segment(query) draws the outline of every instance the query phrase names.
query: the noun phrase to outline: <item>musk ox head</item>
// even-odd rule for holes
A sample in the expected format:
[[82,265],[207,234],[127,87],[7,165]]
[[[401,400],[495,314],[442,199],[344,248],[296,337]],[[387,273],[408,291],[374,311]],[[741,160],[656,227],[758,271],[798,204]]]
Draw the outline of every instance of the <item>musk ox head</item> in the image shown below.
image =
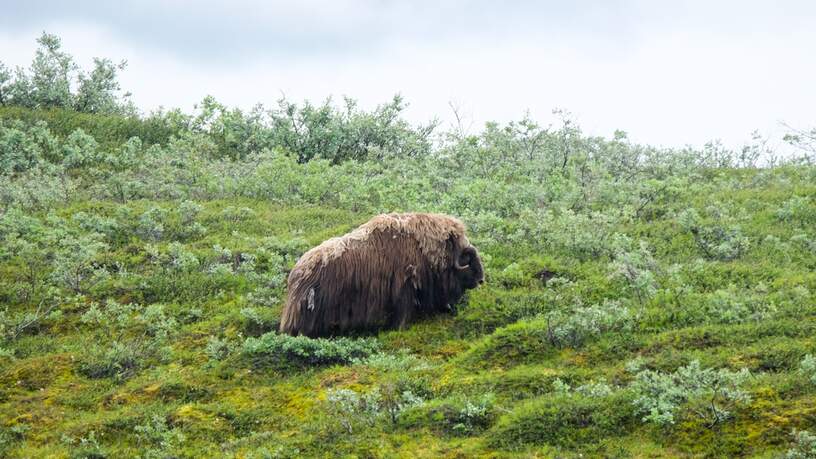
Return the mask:
[[288,278],[288,293],[279,331],[293,335],[320,336],[339,335],[357,331],[403,327],[418,317],[450,310],[466,291],[476,287],[484,281],[484,272],[477,250],[468,241],[463,223],[453,217],[437,214],[408,213],[379,215],[344,236],[330,239],[307,252],[299,259]]

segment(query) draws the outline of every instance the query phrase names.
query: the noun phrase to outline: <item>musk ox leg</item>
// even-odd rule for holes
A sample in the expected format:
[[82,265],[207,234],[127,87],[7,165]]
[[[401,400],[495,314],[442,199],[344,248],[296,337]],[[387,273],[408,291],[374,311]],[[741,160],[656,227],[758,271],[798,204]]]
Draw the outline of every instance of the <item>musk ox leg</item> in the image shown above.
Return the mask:
[[315,337],[324,333],[323,324],[323,317],[325,314],[325,308],[323,304],[323,299],[318,285],[314,285],[306,289],[291,293],[294,297],[289,299],[290,303],[286,305],[283,319],[279,328],[280,332],[288,334],[292,336],[303,335],[311,337]]
[[395,276],[392,292],[389,326],[393,328],[403,329],[416,317],[418,300],[417,295],[419,283],[416,267],[409,264],[405,269],[405,276]]

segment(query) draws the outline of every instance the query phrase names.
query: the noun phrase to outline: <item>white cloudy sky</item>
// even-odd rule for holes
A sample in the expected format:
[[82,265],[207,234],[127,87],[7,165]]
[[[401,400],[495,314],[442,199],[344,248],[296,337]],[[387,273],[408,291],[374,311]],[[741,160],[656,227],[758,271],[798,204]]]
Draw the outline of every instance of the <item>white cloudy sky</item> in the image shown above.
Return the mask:
[[417,122],[436,117],[448,123],[452,118],[449,102],[459,105],[478,131],[483,121],[519,119],[526,111],[546,125],[554,108],[570,110],[586,132],[608,136],[616,129],[626,130],[635,141],[667,146],[698,145],[715,138],[734,148],[749,140],[753,129],[777,139],[783,132],[780,121],[799,127],[816,126],[816,1],[656,1],[592,0],[570,1],[411,1],[379,0],[237,1],[127,0],[114,1],[4,0],[0,22],[0,60],[11,66],[28,65],[34,53],[36,37],[44,30],[62,36],[65,48],[87,67],[94,56],[129,60],[129,67],[120,79],[144,111],[160,106],[190,108],[207,93],[230,105],[272,104],[284,93],[291,99],[319,101],[330,95],[355,97],[368,108],[401,92],[411,105],[407,117]]

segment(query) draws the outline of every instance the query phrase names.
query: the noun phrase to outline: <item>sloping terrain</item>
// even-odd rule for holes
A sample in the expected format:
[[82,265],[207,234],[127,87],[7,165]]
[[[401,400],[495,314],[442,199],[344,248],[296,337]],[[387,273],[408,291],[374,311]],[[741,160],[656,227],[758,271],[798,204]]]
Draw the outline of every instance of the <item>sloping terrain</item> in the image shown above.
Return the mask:
[[[816,169],[800,163],[758,168],[711,157],[711,151],[664,152],[630,144],[624,137],[608,140],[585,137],[571,128],[535,131],[536,142],[517,125],[489,128],[478,136],[451,140],[430,154],[345,161],[298,161],[283,146],[222,157],[215,143],[251,131],[182,131],[155,145],[124,137],[115,149],[80,130],[62,135],[42,124],[4,121],[0,128],[0,454],[5,457],[550,457],[595,456],[618,457],[772,457],[802,453],[815,444],[816,414],[816,244]],[[378,211],[440,211],[461,217],[485,261],[486,283],[466,296],[454,312],[400,330],[326,341],[276,336],[287,272],[301,253],[329,237],[344,234]]]

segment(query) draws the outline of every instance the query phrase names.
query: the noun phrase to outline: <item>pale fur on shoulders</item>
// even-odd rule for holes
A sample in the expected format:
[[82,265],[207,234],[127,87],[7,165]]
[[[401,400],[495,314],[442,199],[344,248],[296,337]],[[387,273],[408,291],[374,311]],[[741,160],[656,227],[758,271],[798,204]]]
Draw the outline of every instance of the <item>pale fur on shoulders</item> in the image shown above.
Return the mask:
[[465,246],[470,245],[465,235],[465,226],[459,219],[443,214],[421,213],[390,213],[377,215],[362,225],[345,235],[329,239],[305,253],[299,263],[304,270],[311,270],[317,267],[318,263],[324,266],[332,260],[338,258],[354,243],[366,241],[374,231],[390,231],[396,234],[403,234],[413,238],[417,241],[419,248],[433,265],[440,265],[445,261],[446,251],[446,242],[452,235],[460,238],[460,243]]

